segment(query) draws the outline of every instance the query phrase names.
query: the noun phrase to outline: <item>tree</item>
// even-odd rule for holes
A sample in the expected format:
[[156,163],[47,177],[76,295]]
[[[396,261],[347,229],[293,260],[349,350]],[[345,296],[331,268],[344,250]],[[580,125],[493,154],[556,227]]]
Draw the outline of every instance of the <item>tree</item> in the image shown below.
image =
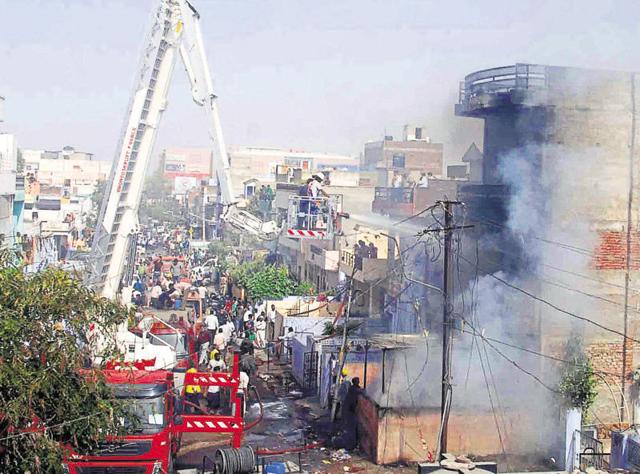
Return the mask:
[[314,293],[313,285],[309,282],[304,282],[298,283],[290,277],[287,267],[275,265],[267,265],[261,258],[250,262],[246,262],[236,266],[231,269],[231,276],[237,284],[247,290],[249,298],[254,299],[281,299],[287,296],[296,295],[306,296]]
[[568,341],[565,347],[565,355],[564,359],[568,362],[561,376],[559,387],[560,392],[569,406],[580,409],[585,413],[593,404],[597,395],[597,382],[593,368],[591,363],[584,351],[581,340],[577,338],[573,338]]
[[[0,256],[0,387],[0,470],[3,474],[42,473],[61,473],[64,446],[80,453],[89,451],[108,435],[121,433],[122,428],[117,420],[127,414],[126,408],[113,399],[111,390],[98,370],[84,369],[89,352],[88,332],[108,334],[109,329],[124,321],[128,315],[126,308],[98,296],[62,270],[50,268],[38,273],[25,274],[22,268],[11,263],[11,258],[6,250]],[[115,355],[115,345],[109,343],[100,354],[106,356]]]

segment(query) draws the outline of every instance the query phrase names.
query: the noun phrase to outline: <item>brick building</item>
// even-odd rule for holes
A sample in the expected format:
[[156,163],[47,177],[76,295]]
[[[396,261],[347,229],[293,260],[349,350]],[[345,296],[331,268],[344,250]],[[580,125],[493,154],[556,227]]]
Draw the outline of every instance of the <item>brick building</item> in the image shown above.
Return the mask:
[[415,127],[405,126],[403,140],[395,140],[389,136],[381,141],[365,143],[361,166],[362,170],[376,171],[378,175],[377,186],[391,186],[394,173],[400,173],[410,180],[417,181],[422,173],[430,173],[434,176],[443,176],[443,145],[439,143],[432,143],[430,138],[425,135],[423,127]]
[[534,319],[540,335],[539,349],[546,353],[558,352],[569,337],[576,336],[583,338],[597,370],[620,375],[609,379],[612,389],[603,386],[593,411],[605,422],[616,421],[621,414],[628,421],[634,421],[637,390],[631,391],[631,375],[639,363],[629,339],[624,345],[622,333],[632,338],[638,321],[640,277],[639,269],[640,249],[638,242],[640,183],[637,172],[640,168],[639,131],[637,126],[640,78],[636,73],[524,64],[517,64],[470,73],[461,85],[460,101],[456,106],[456,115],[482,119],[484,123],[484,147],[482,155],[482,186],[506,187],[504,208],[509,212],[504,222],[484,222],[483,230],[491,229],[511,239],[510,246],[501,244],[502,260],[493,269],[503,269],[520,286],[524,286],[540,299],[534,300],[523,295],[523,313],[509,316]]

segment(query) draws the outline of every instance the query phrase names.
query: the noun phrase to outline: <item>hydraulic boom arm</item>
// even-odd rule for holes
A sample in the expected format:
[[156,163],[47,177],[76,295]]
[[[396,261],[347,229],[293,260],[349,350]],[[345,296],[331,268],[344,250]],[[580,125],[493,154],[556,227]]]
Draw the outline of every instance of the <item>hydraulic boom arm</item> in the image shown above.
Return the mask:
[[210,137],[213,143],[213,168],[218,178],[223,204],[229,208],[224,220],[244,231],[263,238],[272,238],[278,230],[273,222],[265,222],[253,215],[234,207],[234,195],[229,174],[229,163],[217,110],[216,101],[199,25],[199,14],[187,0],[159,0],[159,6],[154,12],[152,26],[147,38],[116,155],[101,208],[92,246],[92,266],[87,283],[109,299],[116,296],[121,283],[128,285],[134,265],[139,206],[144,182],[162,114],[166,107],[168,90],[179,53],[191,82],[193,100],[206,112]]

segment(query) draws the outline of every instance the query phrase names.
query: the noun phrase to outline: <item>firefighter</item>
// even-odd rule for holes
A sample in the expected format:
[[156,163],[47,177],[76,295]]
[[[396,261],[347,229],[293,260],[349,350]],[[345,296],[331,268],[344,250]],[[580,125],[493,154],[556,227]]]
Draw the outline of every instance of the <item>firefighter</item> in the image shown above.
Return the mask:
[[[185,385],[185,397],[186,401],[190,403],[186,407],[185,411],[188,413],[194,413],[197,407],[199,407],[199,400],[201,391],[201,387],[196,385]],[[194,373],[198,370],[194,367],[191,361],[190,366],[186,373]]]

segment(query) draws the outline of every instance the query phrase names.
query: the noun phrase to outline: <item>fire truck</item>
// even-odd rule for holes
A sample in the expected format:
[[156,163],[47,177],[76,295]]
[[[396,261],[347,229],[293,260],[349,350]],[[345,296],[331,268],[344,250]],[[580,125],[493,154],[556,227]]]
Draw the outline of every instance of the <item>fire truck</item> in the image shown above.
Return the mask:
[[230,373],[185,373],[185,385],[196,385],[203,387],[215,385],[228,390],[231,415],[211,415],[203,413],[186,413],[187,404],[174,382],[174,373],[166,370],[138,370],[128,367],[103,371],[107,381],[112,386],[115,396],[125,402],[135,419],[123,420],[124,426],[128,433],[121,437],[108,439],[90,453],[69,455],[64,465],[65,472],[72,474],[173,474],[175,470],[175,459],[181,444],[182,432],[228,433],[232,435],[232,447],[240,448],[245,423],[242,417],[238,389],[240,383],[237,353]]

